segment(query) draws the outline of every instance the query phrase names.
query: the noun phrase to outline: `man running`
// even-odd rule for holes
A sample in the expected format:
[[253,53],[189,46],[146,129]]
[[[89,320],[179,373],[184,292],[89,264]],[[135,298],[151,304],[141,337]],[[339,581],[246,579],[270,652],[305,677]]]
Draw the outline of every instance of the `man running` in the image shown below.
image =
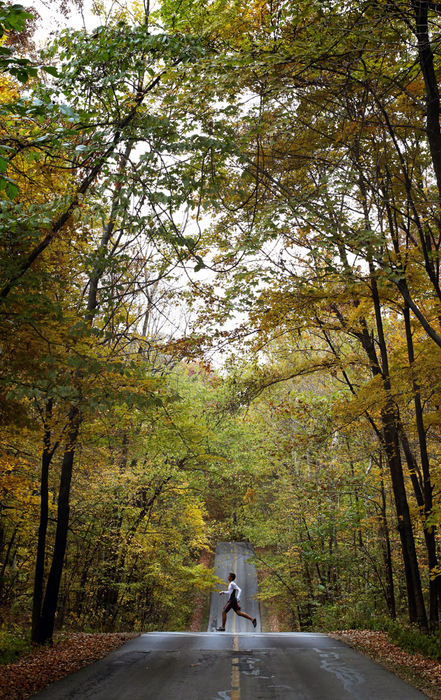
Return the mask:
[[233,609],[238,616],[243,617],[251,621],[255,629],[257,623],[256,618],[252,618],[247,613],[241,612],[239,604],[241,592],[240,587],[235,582],[236,574],[232,572],[227,575],[229,583],[227,590],[221,591],[220,590],[219,595],[226,594],[229,596],[228,600],[222,611],[222,626],[217,628],[217,631],[225,631],[226,618],[229,610]]

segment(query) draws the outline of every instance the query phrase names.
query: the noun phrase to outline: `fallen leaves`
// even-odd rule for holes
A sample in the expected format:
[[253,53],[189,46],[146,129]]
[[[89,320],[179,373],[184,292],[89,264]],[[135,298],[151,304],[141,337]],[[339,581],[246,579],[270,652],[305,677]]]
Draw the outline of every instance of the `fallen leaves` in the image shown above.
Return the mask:
[[331,633],[328,635],[343,642],[365,654],[420,690],[433,700],[441,700],[441,665],[438,661],[425,657],[418,653],[410,653],[393,644],[389,641],[386,633],[382,632],[366,630],[346,630]]
[[136,635],[126,633],[100,634],[73,633],[64,636],[51,647],[36,648],[32,653],[16,661],[2,667],[0,674],[0,700],[23,700],[33,695],[51,683],[101,658],[122,645]]

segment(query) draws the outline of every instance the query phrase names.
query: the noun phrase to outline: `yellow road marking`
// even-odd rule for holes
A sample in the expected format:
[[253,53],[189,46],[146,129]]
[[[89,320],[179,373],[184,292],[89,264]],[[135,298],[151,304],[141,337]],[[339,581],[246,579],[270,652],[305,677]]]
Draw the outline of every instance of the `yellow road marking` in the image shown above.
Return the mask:
[[[232,658],[232,665],[231,700],[240,700],[240,680],[239,657],[234,655]],[[233,649],[236,653],[239,649],[238,637],[235,634],[233,641]]]
[[[232,657],[231,700],[240,700],[240,680],[239,657],[236,655]],[[236,633],[236,621],[237,617],[234,613],[233,632],[234,636],[233,641],[233,651],[238,652],[239,650],[239,646],[238,637]],[[234,542],[233,547],[233,571],[237,574],[237,554],[236,545]]]
[[[236,545],[234,542],[233,547],[233,570],[237,577],[237,556]],[[237,617],[235,612],[234,614],[233,623],[233,633],[236,634],[236,621]]]

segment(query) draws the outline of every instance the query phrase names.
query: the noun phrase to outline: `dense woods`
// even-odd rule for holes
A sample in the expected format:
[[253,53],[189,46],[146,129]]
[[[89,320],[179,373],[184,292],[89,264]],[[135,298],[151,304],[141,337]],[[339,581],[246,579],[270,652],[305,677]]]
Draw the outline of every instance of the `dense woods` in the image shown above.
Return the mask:
[[155,7],[130,1],[115,8],[96,2],[83,30],[69,27],[69,3],[64,28],[50,35],[41,51],[32,43],[37,9],[0,2],[0,230],[0,436],[0,611],[3,625],[28,627],[36,644],[51,640],[55,627],[86,630],[185,629],[196,593],[214,589],[217,580],[203,557],[218,539],[247,539],[255,546],[261,596],[288,629],[329,629],[381,625],[390,619],[411,622],[424,632],[438,629],[441,612],[441,279],[440,4],[420,0],[308,1],[164,0]]

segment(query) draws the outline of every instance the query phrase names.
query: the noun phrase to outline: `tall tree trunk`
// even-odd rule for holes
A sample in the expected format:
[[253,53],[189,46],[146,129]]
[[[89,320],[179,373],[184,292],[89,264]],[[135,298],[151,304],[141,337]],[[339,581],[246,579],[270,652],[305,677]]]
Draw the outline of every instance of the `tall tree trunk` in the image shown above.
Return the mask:
[[386,494],[384,486],[384,478],[382,456],[380,451],[381,504],[380,525],[380,529],[386,578],[385,594],[386,602],[391,618],[396,620],[396,606],[394,586],[391,547],[387,518],[386,499]]
[[53,403],[52,399],[49,399],[46,404],[44,424],[43,449],[42,453],[41,464],[40,499],[40,512],[36,558],[33,596],[32,619],[32,631],[31,635],[32,641],[38,643],[41,609],[43,598],[44,572],[46,545],[46,538],[48,522],[48,490],[49,468],[55,449],[51,445],[51,426]]
[[[427,629],[427,616],[422,592],[421,581],[410,514],[405,487],[399,444],[399,424],[396,407],[392,399],[387,348],[384,333],[380,302],[375,272],[372,262],[372,257],[367,252],[370,268],[371,291],[374,305],[378,339],[381,355],[381,365],[378,359],[374,339],[364,318],[359,321],[361,329],[355,333],[367,355],[373,377],[381,376],[386,398],[386,402],[381,411],[381,430],[378,434],[385,453],[391,477],[406,580],[409,618],[412,622],[417,622],[423,629]],[[366,229],[371,230],[366,199],[366,193],[362,178],[360,178],[360,190],[363,201]],[[339,250],[347,271],[352,274],[344,249]],[[389,571],[389,584],[393,590],[392,572]],[[345,321],[341,319],[343,328],[347,327]],[[352,388],[349,378],[345,377],[348,384]],[[390,556],[390,543],[388,543],[389,551],[388,560]],[[372,425],[375,425],[367,413]],[[355,299],[356,306],[360,303]],[[392,606],[395,610],[395,600]]]
[[415,546],[412,525],[406,492],[400,454],[394,407],[388,405],[381,413],[382,417],[385,451],[391,476],[399,532],[405,572],[408,601],[409,620],[419,624],[422,629],[427,628],[427,619]]
[[[407,462],[411,480],[413,487],[416,501],[421,513],[425,518],[426,506],[419,476],[419,468],[414,455],[411,449],[406,434],[401,426],[400,433],[400,439]],[[423,529],[426,547],[429,570],[436,572],[438,564],[437,548],[436,543],[435,532],[433,528],[427,528],[423,520]],[[429,578],[429,615],[432,626],[437,627],[439,616],[438,593],[439,576],[434,579]]]
[[[424,515],[423,525],[430,572],[429,586],[430,600],[430,620],[433,627],[439,623],[439,609],[441,602],[441,576],[438,570],[438,562],[436,538],[436,531],[434,527],[427,527],[426,521],[432,512],[433,504],[433,486],[431,482],[430,465],[427,446],[426,433],[419,385],[414,377],[412,382],[413,388],[415,415],[420,453],[422,477],[422,488],[417,489],[415,482],[417,470],[417,465],[407,440],[403,440],[403,448],[413,477],[414,489],[418,504],[423,511]],[[404,309],[404,315],[409,365],[412,371],[415,358],[411,328],[409,307],[406,305]]]
[[387,348],[385,338],[375,271],[371,264],[371,283],[372,297],[374,304],[378,341],[381,357],[381,370],[377,361],[377,368],[381,373],[386,399],[385,405],[381,410],[384,444],[385,451],[391,476],[405,571],[408,600],[409,618],[411,622],[417,622],[422,629],[427,629],[427,617],[423,595],[412,525],[405,486],[399,443],[399,422],[396,406],[392,400]]
[[[411,622],[415,622],[423,629],[427,629],[428,625],[413,531],[405,484],[400,451],[399,430],[400,426],[398,409],[392,397],[388,353],[383,324],[381,305],[377,282],[377,272],[374,267],[372,249],[369,244],[365,255],[369,265],[371,294],[374,307],[378,344],[380,352],[381,364],[378,360],[374,341],[368,331],[366,322],[362,318],[362,330],[359,337],[370,360],[372,375],[381,377],[386,400],[381,410],[382,432],[383,444],[390,472],[405,572],[409,618]],[[356,158],[360,174],[359,183],[366,229],[371,231],[368,202],[365,184],[357,153]]]
[[426,97],[426,130],[439,196],[441,202],[441,139],[440,116],[440,96],[431,45],[428,24],[428,12],[431,4],[430,0],[412,0],[415,16],[415,31],[417,39],[418,57],[424,80]]
[[51,640],[54,628],[56,611],[67,541],[70,506],[70,491],[74,457],[81,419],[80,412],[78,406],[72,406],[69,412],[69,425],[68,436],[62,463],[58,501],[56,534],[50,571],[48,577],[41,615],[35,629],[35,641],[41,644]]

